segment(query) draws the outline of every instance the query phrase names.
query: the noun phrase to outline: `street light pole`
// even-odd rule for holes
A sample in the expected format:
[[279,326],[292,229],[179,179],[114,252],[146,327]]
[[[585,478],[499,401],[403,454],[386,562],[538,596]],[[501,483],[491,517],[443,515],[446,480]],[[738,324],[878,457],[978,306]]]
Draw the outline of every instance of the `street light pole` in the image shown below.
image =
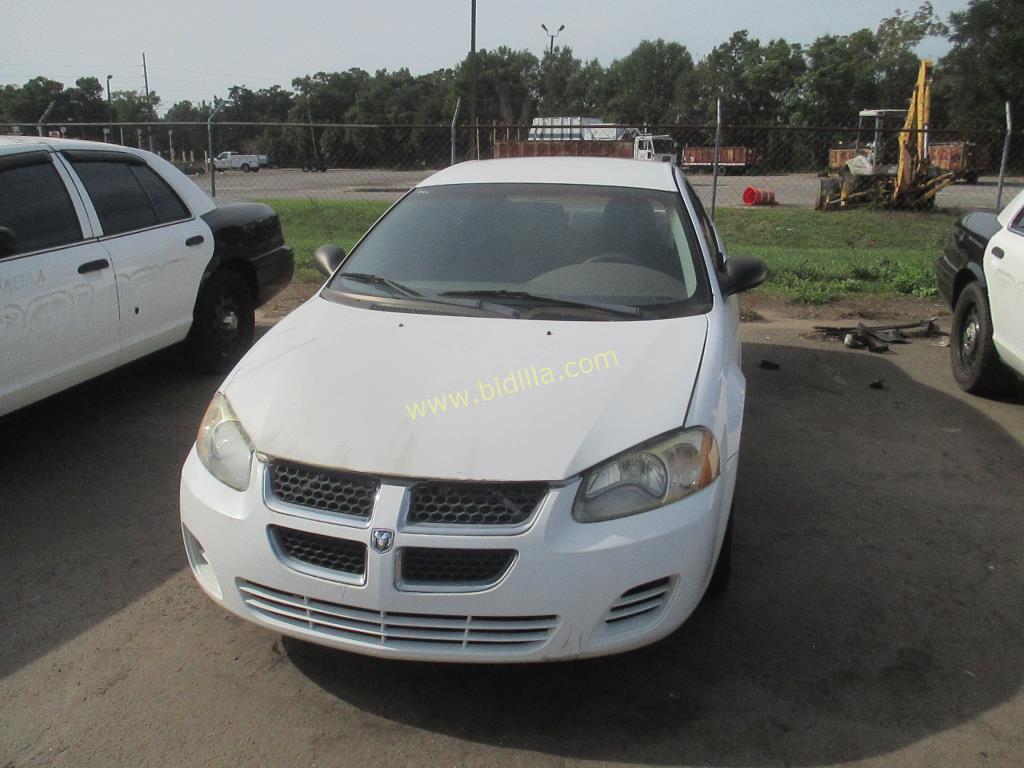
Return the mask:
[[110,84],[113,75],[108,74],[106,77],[106,86],[108,106],[108,122],[110,125],[107,134],[107,140],[109,142],[113,127],[113,119],[112,102]]
[[555,40],[559,35],[565,28],[564,24],[560,25],[557,31],[553,33],[550,32],[545,24],[541,23],[541,27],[550,39],[549,53],[553,54]]
[[476,128],[476,111],[477,101],[476,97],[477,85],[476,28],[477,4],[476,0],[471,0],[471,38],[470,61],[470,128],[473,133],[473,140],[476,151],[477,159],[479,159],[479,135]]

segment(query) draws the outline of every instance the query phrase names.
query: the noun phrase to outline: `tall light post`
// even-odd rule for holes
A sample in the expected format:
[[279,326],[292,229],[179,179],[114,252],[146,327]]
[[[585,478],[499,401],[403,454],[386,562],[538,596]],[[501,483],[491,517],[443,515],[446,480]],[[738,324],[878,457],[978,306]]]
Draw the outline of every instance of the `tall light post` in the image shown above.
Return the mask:
[[558,30],[553,33],[549,31],[546,25],[542,23],[541,27],[550,39],[549,53],[553,53],[554,44],[555,40],[559,35],[565,28],[565,25],[563,24],[559,26]]
[[109,74],[106,77],[106,87],[108,107],[108,122],[110,125],[107,131],[107,141],[109,142],[113,126],[113,118],[112,103],[110,83],[113,75]]

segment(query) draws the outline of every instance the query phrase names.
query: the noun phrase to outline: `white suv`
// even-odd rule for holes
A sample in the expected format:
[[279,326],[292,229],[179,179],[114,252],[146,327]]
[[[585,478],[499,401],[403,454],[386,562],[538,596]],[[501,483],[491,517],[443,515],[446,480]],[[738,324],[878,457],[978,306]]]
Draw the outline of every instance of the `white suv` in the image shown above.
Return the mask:
[[149,353],[188,338],[188,349],[198,368],[209,371],[226,371],[239,359],[253,339],[253,309],[290,282],[294,257],[283,241],[277,215],[267,206],[248,204],[220,208],[173,165],[150,153],[98,143],[27,137],[0,137],[0,416]]

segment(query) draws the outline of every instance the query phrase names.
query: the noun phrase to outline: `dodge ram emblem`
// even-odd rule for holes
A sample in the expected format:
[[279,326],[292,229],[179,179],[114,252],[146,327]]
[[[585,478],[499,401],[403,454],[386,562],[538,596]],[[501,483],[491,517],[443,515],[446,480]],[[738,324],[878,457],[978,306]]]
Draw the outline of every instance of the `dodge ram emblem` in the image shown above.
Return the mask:
[[382,554],[391,550],[394,542],[394,531],[389,529],[373,529],[371,532],[371,544],[373,549],[377,552]]

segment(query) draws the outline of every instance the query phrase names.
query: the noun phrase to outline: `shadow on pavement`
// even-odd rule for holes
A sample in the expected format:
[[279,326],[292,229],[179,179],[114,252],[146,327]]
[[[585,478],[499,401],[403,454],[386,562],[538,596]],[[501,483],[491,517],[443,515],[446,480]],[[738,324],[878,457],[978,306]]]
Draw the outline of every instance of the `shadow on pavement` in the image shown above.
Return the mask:
[[199,420],[221,378],[195,375],[186,368],[176,350],[169,349],[0,419],[0,560],[5,584],[0,596],[0,677],[5,676],[125,607],[187,565],[178,524],[178,484],[180,469],[194,439]]
[[[969,405],[914,381],[886,358],[848,352],[750,344],[745,347],[749,403],[738,492],[733,584],[722,598],[701,608],[674,636],[651,648],[620,657],[551,665],[484,667],[382,662],[285,639],[285,649],[300,672],[338,699],[389,721],[478,743],[566,757],[658,764],[766,765],[831,763],[885,754],[975,718],[1017,694],[1024,670],[1021,551],[1024,544],[1024,451],[1019,443]],[[780,363],[779,372],[759,369],[761,357]],[[878,378],[886,388],[868,388]]]

